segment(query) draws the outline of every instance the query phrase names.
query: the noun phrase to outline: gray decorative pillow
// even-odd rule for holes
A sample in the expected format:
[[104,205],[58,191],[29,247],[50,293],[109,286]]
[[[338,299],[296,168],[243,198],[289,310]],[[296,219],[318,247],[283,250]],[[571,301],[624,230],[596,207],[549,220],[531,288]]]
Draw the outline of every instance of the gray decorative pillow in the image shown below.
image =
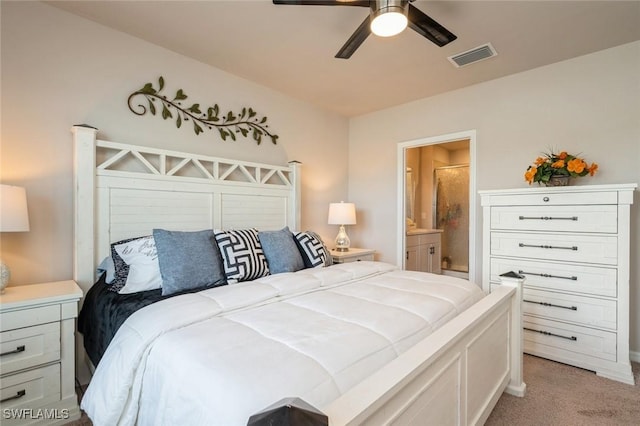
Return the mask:
[[271,274],[276,274],[286,272],[293,272],[304,269],[305,265],[292,233],[287,227],[277,231],[260,231],[258,235],[263,251],[268,263],[269,269]]
[[258,238],[258,230],[251,228],[247,229],[235,230],[215,230],[214,233],[222,258],[227,281],[229,283],[248,281],[269,275],[269,270],[267,261]]
[[298,232],[294,234],[296,240],[298,244],[306,268],[323,267],[332,265],[333,261],[329,251],[323,242],[320,236],[314,232],[310,231]]
[[160,229],[154,229],[153,234],[156,244],[160,269],[162,277],[162,295],[167,295],[190,289],[209,286],[216,286],[226,284],[225,276],[218,248],[215,242],[213,230],[206,230],[193,232],[171,231]]

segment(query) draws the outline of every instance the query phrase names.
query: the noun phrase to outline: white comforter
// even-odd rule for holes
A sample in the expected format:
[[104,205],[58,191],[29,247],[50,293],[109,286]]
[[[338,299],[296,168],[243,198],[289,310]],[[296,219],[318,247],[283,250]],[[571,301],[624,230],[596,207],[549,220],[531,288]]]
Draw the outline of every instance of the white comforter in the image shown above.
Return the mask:
[[146,307],[132,315],[119,330],[98,366],[81,404],[95,425],[245,425],[249,417],[282,398],[297,396],[320,409],[481,298],[483,294],[476,285],[460,279],[423,273],[397,270],[395,266],[378,262],[356,262],[271,276],[250,282],[235,284],[171,298]]

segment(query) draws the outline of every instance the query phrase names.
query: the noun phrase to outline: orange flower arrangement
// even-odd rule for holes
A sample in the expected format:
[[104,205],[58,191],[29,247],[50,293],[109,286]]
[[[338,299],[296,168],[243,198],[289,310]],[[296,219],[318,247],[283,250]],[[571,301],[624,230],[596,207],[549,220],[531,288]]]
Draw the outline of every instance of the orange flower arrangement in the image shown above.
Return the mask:
[[596,163],[587,164],[584,159],[567,153],[565,150],[557,154],[552,152],[543,155],[535,160],[533,165],[530,165],[524,175],[525,180],[530,184],[534,182],[547,185],[552,176],[556,176],[579,177],[588,175],[593,176],[599,168]]

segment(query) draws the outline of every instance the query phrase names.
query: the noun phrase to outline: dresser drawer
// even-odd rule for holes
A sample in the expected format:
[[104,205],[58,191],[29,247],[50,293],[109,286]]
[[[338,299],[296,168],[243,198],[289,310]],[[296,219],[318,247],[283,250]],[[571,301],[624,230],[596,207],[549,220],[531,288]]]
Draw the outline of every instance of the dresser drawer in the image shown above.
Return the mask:
[[575,355],[583,355],[615,362],[617,358],[616,347],[616,333],[588,328],[524,315],[523,319],[524,335],[524,346],[525,352],[543,356],[562,355],[564,359],[568,361]]
[[617,327],[617,305],[615,301],[587,297],[561,293],[537,290],[525,287],[523,298],[523,313],[557,320],[571,322],[592,327],[606,328],[615,331]]
[[48,306],[44,306],[26,309],[4,312],[0,315],[0,324],[2,331],[12,330],[12,329],[28,327],[34,325],[58,321],[61,319],[61,308],[59,304],[55,304]]
[[60,359],[60,322],[54,322],[46,324],[13,330],[0,333],[0,374],[4,375],[13,372],[50,362],[55,361]]
[[45,367],[27,371],[20,373],[3,377],[2,382],[0,408],[4,409],[15,408],[37,408],[60,400],[60,364],[56,363]]
[[492,283],[498,283],[500,275],[510,271],[526,276],[526,287],[548,289],[592,295],[612,297],[617,297],[617,270],[609,267],[601,267],[585,266],[519,259],[502,258],[492,257],[490,263],[490,278]]
[[617,236],[597,236],[564,234],[490,232],[491,255],[537,259],[578,262],[596,264],[617,265]]
[[598,205],[590,206],[580,205],[578,206],[506,206],[492,207],[491,214],[491,228],[506,230],[532,230],[539,231],[574,232],[617,233],[617,205]]
[[517,206],[537,206],[570,205],[598,205],[607,204],[616,205],[618,202],[618,196],[617,192],[608,191],[572,192],[567,192],[565,188],[548,188],[542,193],[526,193],[503,195],[491,195],[483,197],[483,205],[501,206]]

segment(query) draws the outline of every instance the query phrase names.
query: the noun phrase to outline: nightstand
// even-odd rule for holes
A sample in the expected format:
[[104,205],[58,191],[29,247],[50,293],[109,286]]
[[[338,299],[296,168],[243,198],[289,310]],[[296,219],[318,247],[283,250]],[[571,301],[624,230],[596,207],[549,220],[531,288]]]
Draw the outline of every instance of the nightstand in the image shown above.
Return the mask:
[[330,252],[333,259],[333,263],[336,264],[359,261],[374,261],[374,256],[375,250],[371,249],[353,248],[349,248],[349,250],[345,252],[337,251],[333,248]]
[[0,297],[0,373],[1,381],[0,414],[3,426],[40,424],[60,425],[79,418],[80,414],[75,389],[75,321],[78,311],[78,302],[82,296],[82,291],[73,280],[9,287]]

